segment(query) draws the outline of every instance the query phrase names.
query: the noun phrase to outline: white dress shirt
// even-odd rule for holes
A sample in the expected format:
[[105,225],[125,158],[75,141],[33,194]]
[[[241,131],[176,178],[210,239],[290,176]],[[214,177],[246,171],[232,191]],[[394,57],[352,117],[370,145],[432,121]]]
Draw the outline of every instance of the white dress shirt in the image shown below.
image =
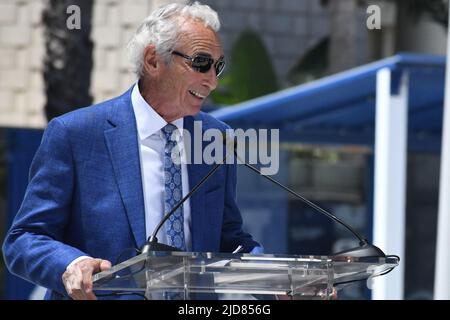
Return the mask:
[[[131,96],[132,104],[136,120],[138,137],[137,135],[140,157],[143,193],[144,197],[146,233],[147,238],[152,235],[154,230],[165,214],[164,209],[164,194],[165,190],[164,173],[164,155],[165,139],[161,129],[168,124],[144,99],[139,90],[138,83],[133,88]],[[182,137],[183,125],[183,117],[172,122],[180,131],[179,149],[182,157],[182,162],[181,166],[183,197],[189,192],[188,176]],[[186,250],[190,252],[192,247],[191,240],[190,224],[191,225],[190,205],[189,199],[183,204],[184,222],[184,231]],[[158,232],[157,237],[160,243],[167,243],[165,228],[165,223]]]
[[[148,239],[165,214],[164,209],[164,195],[165,189],[163,161],[164,161],[164,155],[165,139],[161,129],[168,123],[143,99],[137,84],[133,88],[131,98],[137,126],[137,136],[140,158],[142,183],[144,199],[145,218],[146,238]],[[190,225],[191,227],[190,202],[189,198],[183,205],[185,246],[187,251],[192,251]],[[186,162],[186,155],[181,133],[178,148],[181,153],[181,163],[183,198],[189,191],[188,176]],[[167,239],[165,229],[165,223],[157,234],[158,242],[167,244]],[[183,126],[183,117],[172,122],[182,134]],[[72,265],[90,256],[80,256],[72,261],[67,267],[68,270]]]

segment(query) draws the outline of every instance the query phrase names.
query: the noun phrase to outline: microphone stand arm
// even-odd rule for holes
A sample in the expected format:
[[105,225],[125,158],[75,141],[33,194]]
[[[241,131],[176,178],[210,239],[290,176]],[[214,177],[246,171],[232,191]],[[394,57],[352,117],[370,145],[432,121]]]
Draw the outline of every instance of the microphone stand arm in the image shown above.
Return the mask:
[[152,234],[148,240],[140,250],[141,253],[145,253],[149,251],[179,251],[177,248],[160,243],[158,243],[157,234],[163,225],[176,210],[204,183],[211,175],[215,173],[220,166],[225,162],[227,156],[226,153],[221,163],[216,164],[212,170],[204,177],[201,180],[182,200],[167,213],[159,223]]
[[237,159],[247,167],[270,181],[296,197],[311,207],[328,217],[341,224],[352,233],[355,237],[359,239],[359,247],[353,248],[346,250],[333,254],[333,256],[340,256],[363,257],[384,257],[386,256],[382,250],[375,246],[370,244],[367,239],[363,237],[355,230],[346,223],[335,216],[297,193],[291,189],[285,186],[276,180],[267,175],[263,175],[260,170],[242,160],[237,153],[236,149],[234,147],[234,153]]

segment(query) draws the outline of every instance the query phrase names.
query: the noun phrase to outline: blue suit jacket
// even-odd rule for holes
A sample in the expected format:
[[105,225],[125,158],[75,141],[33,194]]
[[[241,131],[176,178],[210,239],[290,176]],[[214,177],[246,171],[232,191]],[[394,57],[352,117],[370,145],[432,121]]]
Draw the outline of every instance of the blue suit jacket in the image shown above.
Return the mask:
[[[22,205],[4,242],[3,251],[8,269],[13,273],[32,282],[50,289],[47,297],[60,298],[65,292],[61,277],[68,264],[82,254],[114,261],[125,248],[140,248],[145,242],[144,200],[142,186],[136,124],[131,102],[131,89],[120,97],[86,108],[75,111],[54,119],[49,123],[30,169],[30,180]],[[257,245],[249,234],[242,232],[242,219],[235,201],[236,165],[224,165],[190,198],[191,214],[192,250],[203,252],[231,252],[241,243],[247,252]],[[194,120],[202,120],[204,130],[211,128],[227,129],[225,124],[204,113],[184,118],[184,127],[192,133]],[[187,165],[190,189],[204,177],[213,166],[203,164],[197,165]]]

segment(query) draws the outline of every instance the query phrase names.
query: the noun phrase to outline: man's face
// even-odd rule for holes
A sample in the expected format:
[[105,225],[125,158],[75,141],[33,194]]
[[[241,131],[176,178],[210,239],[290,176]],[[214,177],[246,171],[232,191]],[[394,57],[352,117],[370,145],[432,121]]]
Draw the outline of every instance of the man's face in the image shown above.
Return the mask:
[[[202,104],[211,91],[215,89],[217,85],[217,79],[214,66],[205,73],[201,73],[191,68],[191,61],[177,55],[173,55],[172,62],[168,65],[162,65],[158,77],[159,81],[158,85],[160,90],[159,109],[163,112],[170,112],[169,118],[179,118],[189,115],[194,115],[199,112]],[[212,29],[205,27],[203,23],[197,21],[189,20],[183,23],[179,44],[174,50],[192,57],[200,53],[210,55],[216,62],[223,54],[221,45],[217,35]]]

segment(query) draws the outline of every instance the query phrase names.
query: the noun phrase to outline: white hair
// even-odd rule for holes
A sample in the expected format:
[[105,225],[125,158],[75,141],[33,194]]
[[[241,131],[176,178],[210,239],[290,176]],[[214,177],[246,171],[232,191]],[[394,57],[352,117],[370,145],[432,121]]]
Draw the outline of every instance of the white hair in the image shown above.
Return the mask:
[[217,12],[212,9],[207,5],[203,5],[196,1],[196,2],[189,4],[173,3],[161,6],[150,14],[141,24],[127,46],[128,52],[132,65],[132,69],[139,79],[143,74],[143,57],[144,49],[150,44],[154,45],[157,52],[162,55],[166,63],[171,62],[171,51],[174,50],[180,35],[181,25],[182,19],[178,19],[181,17],[189,19],[201,20],[206,27],[210,27],[213,31],[218,32],[220,28],[220,23]]

